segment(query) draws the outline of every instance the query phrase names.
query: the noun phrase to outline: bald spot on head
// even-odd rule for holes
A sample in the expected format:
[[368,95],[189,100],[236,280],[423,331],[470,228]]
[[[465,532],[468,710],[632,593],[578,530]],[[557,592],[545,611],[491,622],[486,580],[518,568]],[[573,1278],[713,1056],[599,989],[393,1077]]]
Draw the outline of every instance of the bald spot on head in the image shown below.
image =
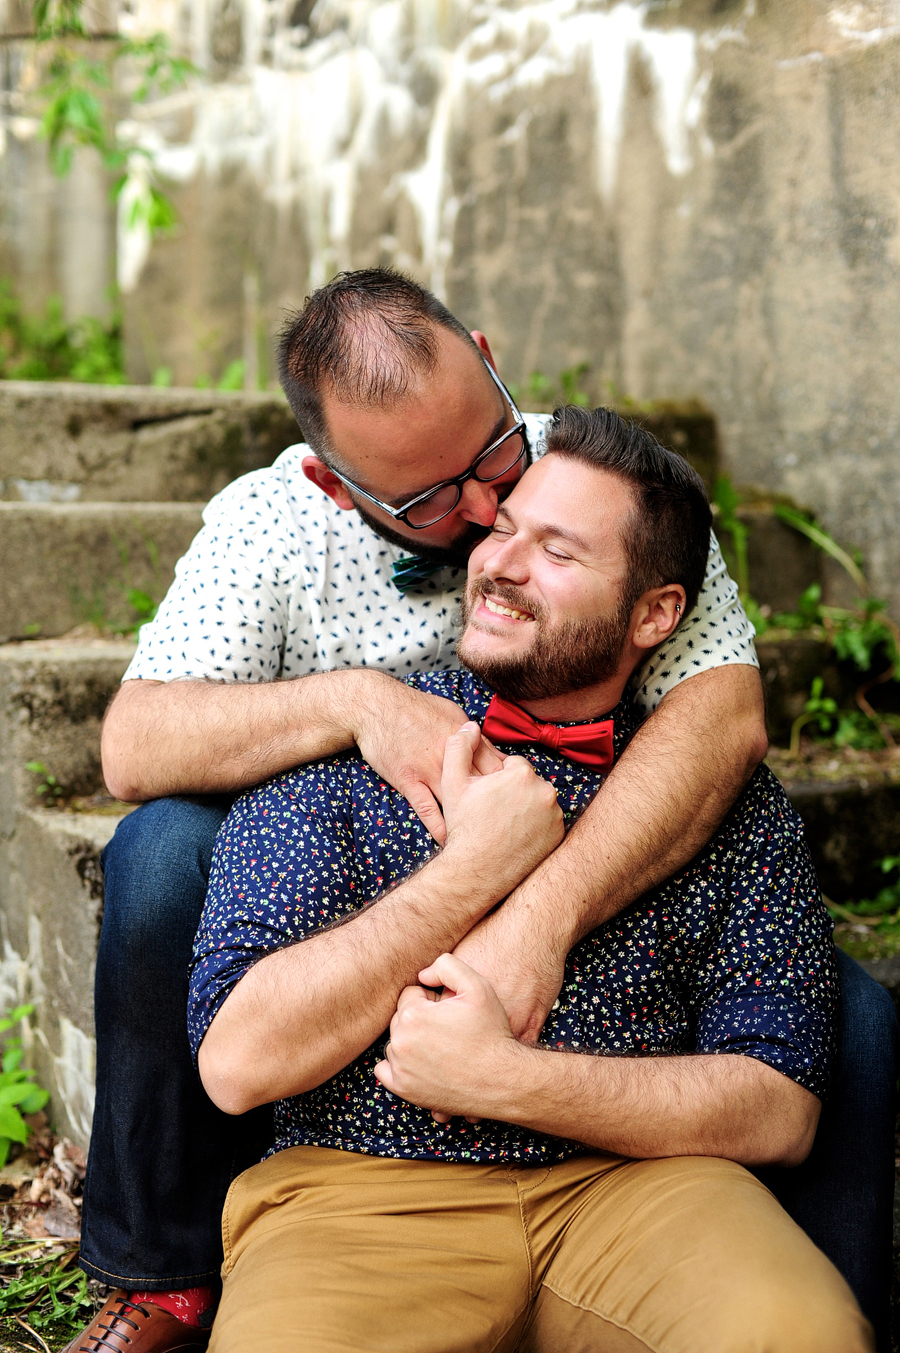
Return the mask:
[[505,428],[508,410],[475,344],[439,326],[431,327],[432,349],[431,363],[404,364],[403,379],[383,380],[385,374],[393,376],[393,353],[376,328],[353,337],[361,352],[369,352],[375,375],[368,388],[340,375],[329,379],[323,391],[322,412],[329,439],[330,458],[338,469],[387,501],[404,501],[467,468],[483,448]]

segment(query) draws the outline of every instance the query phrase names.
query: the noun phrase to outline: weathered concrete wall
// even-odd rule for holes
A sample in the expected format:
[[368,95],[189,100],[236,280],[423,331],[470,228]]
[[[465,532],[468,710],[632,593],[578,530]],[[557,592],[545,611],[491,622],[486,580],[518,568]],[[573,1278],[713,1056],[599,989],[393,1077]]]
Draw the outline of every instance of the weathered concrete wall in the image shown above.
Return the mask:
[[[243,355],[252,382],[272,377],[270,338],[284,309],[340,267],[396,262],[433,285],[465,320],[488,331],[509,380],[587,360],[598,399],[607,380],[634,397],[700,397],[720,419],[726,460],[736,480],[760,483],[810,504],[841,539],[864,548],[875,583],[900,612],[900,554],[893,545],[899,483],[897,357],[900,335],[900,3],[896,0],[459,0],[185,0],[138,0],[126,20],[138,32],[165,27],[205,73],[194,86],[136,111],[127,133],[148,149],[172,186],[183,221],[175,235],[152,244],[126,221],[127,206],[143,189],[145,170],[137,158],[120,217],[118,254],[132,376],[142,380],[163,363],[185,384]],[[23,275],[36,276],[37,243],[32,244],[15,184],[37,174],[25,119],[7,120],[7,154],[0,167],[2,253]]]

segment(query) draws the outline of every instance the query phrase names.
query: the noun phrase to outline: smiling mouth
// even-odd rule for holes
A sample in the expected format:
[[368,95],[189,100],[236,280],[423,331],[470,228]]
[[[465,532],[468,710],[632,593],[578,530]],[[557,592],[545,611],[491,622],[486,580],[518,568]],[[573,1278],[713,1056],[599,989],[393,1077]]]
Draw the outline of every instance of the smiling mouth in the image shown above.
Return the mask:
[[483,595],[483,603],[486,609],[493,614],[505,616],[516,620],[529,621],[533,621],[534,617],[531,613],[505,606],[493,598],[487,595]]

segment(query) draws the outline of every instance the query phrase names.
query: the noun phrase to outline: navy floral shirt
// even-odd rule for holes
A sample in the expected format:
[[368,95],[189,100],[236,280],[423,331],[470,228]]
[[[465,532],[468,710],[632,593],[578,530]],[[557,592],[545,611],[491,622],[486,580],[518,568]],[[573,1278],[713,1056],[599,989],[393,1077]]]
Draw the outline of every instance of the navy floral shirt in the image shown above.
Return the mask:
[[[681,872],[580,942],[569,955],[563,988],[541,1034],[544,1045],[583,1052],[628,1055],[728,1052],[756,1057],[821,1096],[826,1088],[836,991],[831,929],[796,814],[776,778],[762,766],[707,847]],[[208,893],[191,970],[188,1023],[194,1057],[221,1002],[255,962],[277,948],[297,943],[375,898],[433,855],[434,843],[406,801],[354,753],[286,772],[237,799],[217,839]],[[315,1145],[387,1156],[467,1162],[554,1163],[581,1149],[577,1143],[497,1122],[435,1124],[429,1113],[389,1094],[373,1075],[387,1032],[361,1056],[321,1087],[275,1104],[276,1150],[296,1145]],[[537,772],[555,785],[568,827],[597,791],[603,776],[538,746],[523,751]],[[468,672],[413,674],[409,684],[455,700],[470,717],[481,723],[492,693]],[[630,734],[630,711],[622,705],[614,713],[616,753]]]

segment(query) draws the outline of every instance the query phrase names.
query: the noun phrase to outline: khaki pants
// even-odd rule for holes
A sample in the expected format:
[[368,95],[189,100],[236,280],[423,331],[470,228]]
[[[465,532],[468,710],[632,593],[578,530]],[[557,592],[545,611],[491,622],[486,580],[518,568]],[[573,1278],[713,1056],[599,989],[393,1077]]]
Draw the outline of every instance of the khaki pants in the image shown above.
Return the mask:
[[600,1154],[581,1156],[550,1168],[517,1168],[394,1160],[308,1147],[286,1150],[245,1172],[232,1185],[224,1211],[224,1291],[210,1353],[553,1353],[854,1353],[873,1349],[871,1330],[838,1272],[749,1172],[730,1162],[704,1157],[633,1161]]

